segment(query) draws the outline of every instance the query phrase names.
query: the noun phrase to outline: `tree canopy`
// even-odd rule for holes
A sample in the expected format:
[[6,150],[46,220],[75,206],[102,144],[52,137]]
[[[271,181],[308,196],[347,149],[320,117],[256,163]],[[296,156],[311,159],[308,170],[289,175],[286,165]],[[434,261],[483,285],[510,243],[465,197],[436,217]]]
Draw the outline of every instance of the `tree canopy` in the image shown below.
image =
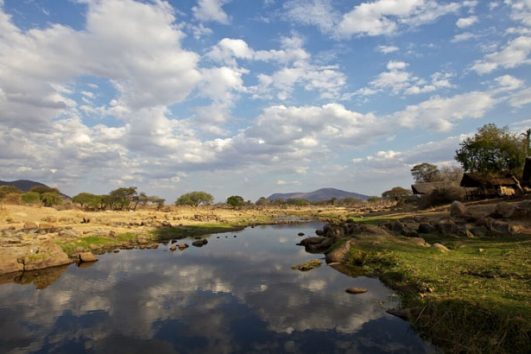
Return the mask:
[[201,191],[194,191],[182,195],[176,200],[175,205],[187,205],[191,206],[208,205],[213,202],[214,198],[211,194]]
[[416,183],[428,182],[432,182],[437,181],[440,177],[439,170],[437,166],[429,163],[422,163],[416,165],[411,169],[411,173]]
[[525,160],[526,140],[521,136],[509,132],[507,128],[499,128],[494,124],[486,124],[478,130],[474,136],[466,139],[460,144],[460,148],[456,152],[455,159],[460,163],[466,172],[475,172],[483,174],[488,174],[511,173],[517,175],[521,174]]
[[226,203],[233,207],[240,207],[244,205],[245,203],[245,202],[244,198],[238,195],[235,195],[228,197]]

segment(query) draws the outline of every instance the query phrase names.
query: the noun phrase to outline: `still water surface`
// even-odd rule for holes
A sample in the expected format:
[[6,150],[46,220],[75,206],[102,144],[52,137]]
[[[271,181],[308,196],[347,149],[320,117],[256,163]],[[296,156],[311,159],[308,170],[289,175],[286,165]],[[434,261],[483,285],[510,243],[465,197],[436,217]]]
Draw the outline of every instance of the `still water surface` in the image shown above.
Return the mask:
[[[430,353],[434,348],[422,341],[406,322],[385,313],[386,309],[397,305],[398,298],[377,280],[363,277],[351,278],[325,265],[308,272],[293,271],[290,266],[322,256],[307,254],[303,248],[295,245],[300,239],[298,232],[312,234],[318,224],[252,227],[236,233],[210,235],[207,246],[171,252],[165,244],[154,250],[125,250],[118,253],[99,256],[99,261],[87,268],[80,268],[74,265],[42,273],[39,277],[23,279],[26,284],[0,284],[0,353],[283,353]],[[348,295],[344,290],[352,286],[368,288],[368,292],[361,295]]]

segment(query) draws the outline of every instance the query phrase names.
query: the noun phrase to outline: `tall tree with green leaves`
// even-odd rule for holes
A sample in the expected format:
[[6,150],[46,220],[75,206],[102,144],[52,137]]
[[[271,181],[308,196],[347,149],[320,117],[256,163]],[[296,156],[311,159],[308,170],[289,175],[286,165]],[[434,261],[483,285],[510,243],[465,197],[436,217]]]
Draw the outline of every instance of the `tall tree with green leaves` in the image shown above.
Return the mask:
[[188,193],[182,195],[176,200],[175,205],[187,205],[196,207],[202,205],[209,205],[214,201],[214,197],[210,194],[205,192],[199,191],[196,191]]
[[456,152],[455,158],[462,166],[465,172],[475,172],[487,175],[491,174],[510,173],[520,177],[525,161],[525,139],[518,135],[511,133],[506,127],[500,128],[493,124],[486,124],[478,130],[475,135],[464,140]]
[[413,177],[416,183],[430,182],[434,182],[440,179],[440,175],[439,170],[437,166],[429,163],[422,163],[416,165],[410,170]]

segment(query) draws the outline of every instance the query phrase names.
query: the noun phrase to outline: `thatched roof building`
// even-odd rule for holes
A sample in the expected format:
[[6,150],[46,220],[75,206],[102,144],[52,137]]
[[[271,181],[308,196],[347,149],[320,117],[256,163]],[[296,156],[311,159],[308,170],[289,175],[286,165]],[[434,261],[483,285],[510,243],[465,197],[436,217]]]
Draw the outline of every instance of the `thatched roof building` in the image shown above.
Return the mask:
[[475,173],[465,173],[460,183],[461,187],[465,187],[467,190],[467,197],[484,197],[507,196],[511,196],[516,194],[522,190],[517,179],[511,176],[487,176]]
[[452,184],[448,182],[425,182],[421,183],[417,183],[412,185],[411,187],[414,194],[419,195],[428,195],[432,192],[437,189],[450,187]]

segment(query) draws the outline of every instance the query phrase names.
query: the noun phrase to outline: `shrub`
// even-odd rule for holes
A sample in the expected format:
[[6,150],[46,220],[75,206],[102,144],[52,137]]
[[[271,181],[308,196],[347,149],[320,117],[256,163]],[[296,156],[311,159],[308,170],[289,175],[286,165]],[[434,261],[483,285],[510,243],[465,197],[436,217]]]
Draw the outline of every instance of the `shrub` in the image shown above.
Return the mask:
[[22,202],[26,204],[40,204],[40,195],[39,193],[30,191],[22,194],[21,197]]
[[175,205],[188,205],[196,207],[200,205],[208,205],[213,202],[214,198],[211,194],[205,192],[199,191],[196,191],[188,193],[182,195],[176,200]]
[[236,196],[232,196],[228,197],[226,203],[235,208],[243,206],[245,203],[245,199],[244,201],[243,197],[235,195]]

